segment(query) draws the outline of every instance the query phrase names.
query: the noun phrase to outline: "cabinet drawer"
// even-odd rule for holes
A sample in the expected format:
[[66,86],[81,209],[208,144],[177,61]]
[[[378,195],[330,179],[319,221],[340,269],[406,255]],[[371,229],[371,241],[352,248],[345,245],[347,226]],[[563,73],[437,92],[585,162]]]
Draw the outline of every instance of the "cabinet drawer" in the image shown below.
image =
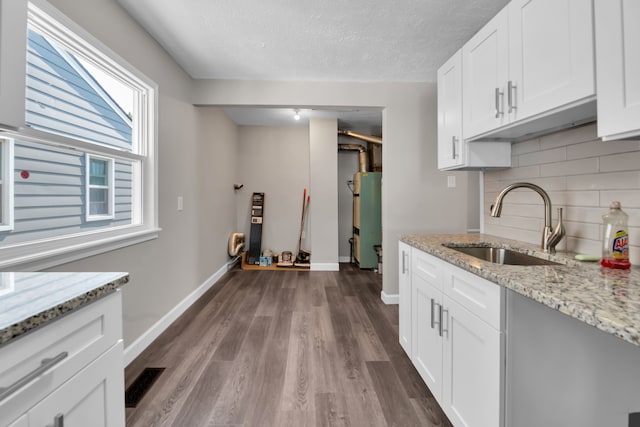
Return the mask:
[[498,285],[482,278],[471,273],[452,266],[446,266],[444,273],[444,293],[449,297],[476,315],[496,329],[502,330],[501,312],[502,302],[504,295],[503,289]]
[[111,294],[24,336],[0,348],[0,387],[8,387],[38,369],[45,359],[58,359],[58,363],[52,363],[51,367],[14,392],[0,401],[0,425],[4,425],[9,421],[15,419],[44,397],[98,357],[119,341],[122,335],[121,295],[119,291]]
[[412,261],[411,259],[412,274],[417,276],[428,282],[430,284],[440,290],[442,290],[441,276],[443,261],[442,261],[435,257],[419,250],[415,249],[412,252]]

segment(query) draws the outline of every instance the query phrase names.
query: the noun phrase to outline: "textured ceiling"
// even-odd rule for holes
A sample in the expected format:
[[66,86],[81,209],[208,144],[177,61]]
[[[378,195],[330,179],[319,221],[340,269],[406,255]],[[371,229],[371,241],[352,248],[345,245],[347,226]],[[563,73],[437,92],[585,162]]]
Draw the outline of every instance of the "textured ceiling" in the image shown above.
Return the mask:
[[507,0],[209,0],[118,0],[177,61],[193,78],[318,81],[373,81],[414,82],[435,81],[437,68],[473,34],[506,4]]
[[[287,80],[292,81],[415,82],[436,82],[436,69],[509,1],[507,0],[198,0],[117,0],[172,56],[195,79]],[[309,117],[336,117],[341,128],[379,135],[382,124],[381,114],[376,111],[329,111],[307,110],[300,121],[291,124],[292,109],[226,108],[227,113],[238,125],[306,125]]]

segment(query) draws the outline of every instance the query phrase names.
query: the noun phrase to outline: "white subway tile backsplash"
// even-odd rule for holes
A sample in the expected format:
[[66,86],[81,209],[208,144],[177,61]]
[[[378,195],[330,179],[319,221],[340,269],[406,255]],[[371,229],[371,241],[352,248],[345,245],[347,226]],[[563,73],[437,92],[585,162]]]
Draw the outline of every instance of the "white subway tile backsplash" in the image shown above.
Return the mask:
[[500,190],[510,184],[520,181],[531,182],[540,186],[548,192],[553,206],[553,225],[557,223],[557,208],[562,207],[567,236],[557,248],[575,252],[601,255],[602,218],[612,200],[620,200],[629,217],[632,264],[640,265],[640,141],[624,141],[602,142],[597,138],[595,123],[512,145],[514,166],[506,170],[484,172],[485,187],[484,202],[485,213],[484,229],[486,233],[536,244],[540,244],[544,213],[541,197],[531,190],[515,190],[505,197],[501,218],[490,218],[489,208]]
[[637,171],[640,167],[640,150],[635,152],[629,152],[622,154],[603,156],[600,161],[600,171],[603,172],[630,171]]
[[566,147],[567,159],[576,159],[594,157],[610,155],[619,153],[634,152],[638,152],[640,149],[640,141],[624,141],[606,142],[599,139],[592,141],[573,145]]
[[628,208],[640,208],[640,189],[634,189],[632,190],[615,190],[601,191],[601,201],[600,206],[604,208],[608,207],[611,201],[617,200],[621,202],[623,210],[628,210]]
[[598,139],[597,134],[597,129],[595,123],[567,130],[544,136],[545,137],[540,138],[540,146],[542,150],[575,144],[583,142],[592,141]]
[[640,188],[640,172],[636,171],[631,172],[608,173],[604,173],[576,176],[571,176],[567,177],[567,190],[598,190],[635,189]]
[[557,203],[561,203],[567,206],[600,206],[600,192],[596,191],[567,191],[563,192],[554,192],[550,194],[553,203],[557,199]]
[[559,148],[523,154],[519,156],[519,166],[537,165],[542,164],[558,162],[567,160],[567,149],[566,147]]
[[540,151],[540,143],[539,139],[529,140],[524,142],[514,143],[511,148],[512,150],[512,155],[518,155],[527,153],[536,152]]
[[540,177],[540,166],[529,166],[527,167],[515,167],[508,169],[502,170],[497,172],[500,180],[506,180],[510,182],[514,182],[518,180],[528,179]]
[[558,162],[545,164],[540,166],[540,176],[563,176],[580,175],[599,172],[599,158],[588,158],[586,159],[582,159]]

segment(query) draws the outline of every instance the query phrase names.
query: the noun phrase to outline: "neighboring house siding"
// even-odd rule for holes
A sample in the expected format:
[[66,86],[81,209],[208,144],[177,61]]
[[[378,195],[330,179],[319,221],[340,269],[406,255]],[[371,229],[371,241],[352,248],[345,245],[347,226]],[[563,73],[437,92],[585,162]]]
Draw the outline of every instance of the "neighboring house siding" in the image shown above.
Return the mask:
[[26,118],[28,126],[69,137],[130,150],[132,146],[132,130],[131,121],[109,96],[72,55],[58,50],[41,36],[29,29],[27,63]]
[[[38,144],[16,141],[14,149],[15,157],[15,182],[14,186],[15,214],[14,230],[7,233],[0,233],[0,244],[12,244],[64,235],[112,226],[127,225],[131,223],[132,211],[132,166],[130,162],[115,160],[115,218],[111,220],[86,222],[85,217],[85,155],[77,151],[51,147]],[[29,177],[25,179],[21,175],[21,171],[28,171]]]

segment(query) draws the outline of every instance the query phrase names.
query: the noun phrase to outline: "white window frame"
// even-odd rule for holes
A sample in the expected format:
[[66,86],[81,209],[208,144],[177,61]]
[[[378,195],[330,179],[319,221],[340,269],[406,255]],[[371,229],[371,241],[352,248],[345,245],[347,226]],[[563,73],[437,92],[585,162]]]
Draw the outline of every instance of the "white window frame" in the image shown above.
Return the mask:
[[[47,268],[154,239],[158,237],[160,229],[158,225],[157,148],[157,101],[158,85],[151,80],[93,36],[72,21],[45,0],[30,0],[28,4],[28,27],[34,29],[74,54],[80,56],[102,68],[106,67],[113,76],[133,88],[137,94],[134,104],[134,120],[139,120],[134,126],[131,151],[65,137],[29,128],[0,132],[0,137],[8,137],[16,140],[63,147],[98,156],[131,162],[134,179],[132,191],[132,224],[109,227],[46,239],[3,246],[0,242],[0,269],[16,268],[34,270]],[[21,108],[24,116],[24,104]],[[23,33],[27,35],[27,27]]]
[[4,138],[0,137],[0,147],[2,162],[0,177],[0,198],[2,198],[2,210],[0,218],[0,232],[13,230],[14,204],[13,190],[14,170],[13,141],[11,138]]
[[[115,213],[114,209],[115,205],[115,163],[114,159],[103,156],[99,156],[88,153],[85,156],[85,213],[85,217],[87,222],[110,220],[115,217]],[[105,214],[91,214],[90,209],[91,202],[90,191],[92,189],[106,189],[108,192],[108,212]],[[99,160],[107,162],[107,185],[99,185],[91,184],[90,180],[91,176],[91,160]]]

